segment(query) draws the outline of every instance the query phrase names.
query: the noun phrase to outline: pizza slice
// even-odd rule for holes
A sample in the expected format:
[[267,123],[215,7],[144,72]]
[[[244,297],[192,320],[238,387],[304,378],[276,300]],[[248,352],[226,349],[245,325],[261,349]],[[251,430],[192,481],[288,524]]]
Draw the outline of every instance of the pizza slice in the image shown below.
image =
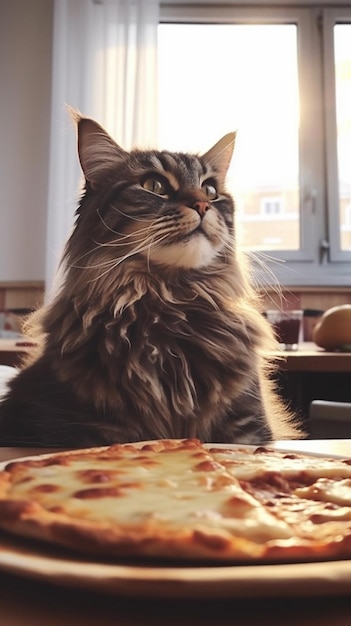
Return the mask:
[[[330,553],[350,555],[351,507],[351,459],[340,459],[281,452],[259,446],[249,458],[244,450],[216,448],[210,450],[214,458],[221,463],[232,476],[238,479],[243,489],[255,497],[265,509],[290,526],[295,536],[308,541],[315,545],[319,542],[323,544],[324,555]],[[309,551],[305,551],[308,558]]]

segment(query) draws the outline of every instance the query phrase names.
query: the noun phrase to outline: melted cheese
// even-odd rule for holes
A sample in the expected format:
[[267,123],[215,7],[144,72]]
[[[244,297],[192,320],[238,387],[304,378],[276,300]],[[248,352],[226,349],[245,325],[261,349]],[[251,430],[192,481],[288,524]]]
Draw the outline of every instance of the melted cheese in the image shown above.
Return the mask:
[[294,493],[299,497],[311,499],[343,506],[351,507],[351,479],[346,479],[338,481],[325,478],[321,478],[307,487],[297,488]]
[[114,459],[100,459],[82,458],[63,465],[53,464],[29,468],[31,480],[23,479],[19,471],[9,496],[14,499],[35,499],[48,511],[62,512],[71,517],[116,525],[129,528],[150,527],[154,524],[173,529],[182,528],[205,528],[212,532],[219,528],[230,535],[248,538],[258,543],[276,539],[286,539],[293,535],[288,525],[263,508],[252,496],[244,491],[237,480],[229,475],[223,467],[204,452],[181,450],[175,454],[173,450],[144,456],[138,452],[130,452]]
[[210,451],[215,457],[226,469],[230,474],[241,480],[252,480],[268,472],[279,472],[280,475],[287,478],[294,478],[302,473],[306,473],[312,478],[330,478],[335,480],[345,478],[351,478],[351,461],[347,460],[321,457],[317,456],[305,456],[296,454],[276,452],[272,450],[267,451],[263,448],[249,454],[247,450],[238,448],[228,449],[211,447]]

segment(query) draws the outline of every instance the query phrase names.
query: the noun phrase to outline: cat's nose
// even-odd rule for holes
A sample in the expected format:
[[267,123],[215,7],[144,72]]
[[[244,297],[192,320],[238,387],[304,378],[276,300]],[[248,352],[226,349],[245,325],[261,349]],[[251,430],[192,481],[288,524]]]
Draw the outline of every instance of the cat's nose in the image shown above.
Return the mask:
[[210,207],[208,202],[206,201],[196,201],[193,205],[193,209],[195,209],[197,211],[201,218],[202,218],[209,209]]

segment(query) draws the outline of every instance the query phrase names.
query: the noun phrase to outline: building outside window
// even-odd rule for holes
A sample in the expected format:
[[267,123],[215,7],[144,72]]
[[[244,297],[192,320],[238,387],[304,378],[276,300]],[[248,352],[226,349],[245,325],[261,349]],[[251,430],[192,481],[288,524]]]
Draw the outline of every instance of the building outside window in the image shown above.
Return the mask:
[[347,224],[351,193],[351,9],[346,7],[256,8],[164,4],[159,29],[159,147],[180,150],[205,151],[228,131],[237,130],[236,148],[227,183],[235,198],[238,234],[241,245],[257,259],[256,271],[263,282],[271,282],[273,272],[279,282],[286,285],[336,284],[351,285],[351,233]]

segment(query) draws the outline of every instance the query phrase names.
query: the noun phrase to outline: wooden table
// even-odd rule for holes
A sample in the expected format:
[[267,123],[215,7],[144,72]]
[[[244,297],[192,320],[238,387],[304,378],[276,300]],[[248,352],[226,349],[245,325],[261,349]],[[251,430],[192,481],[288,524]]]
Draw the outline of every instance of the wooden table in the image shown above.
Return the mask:
[[[139,597],[122,597],[84,589],[74,589],[58,584],[23,578],[4,572],[0,570],[0,626],[269,626],[349,626],[351,622],[351,595],[340,592],[334,597],[329,594],[310,596],[307,584],[303,597],[236,598],[188,598],[166,599],[161,596],[155,598]],[[277,448],[346,455],[351,456],[351,440],[306,441],[295,442],[285,441],[275,443]],[[0,461],[47,451],[35,449],[0,448]],[[320,568],[326,568],[327,564],[321,564]]]
[[281,369],[293,372],[316,372],[351,373],[351,352],[329,352],[322,349],[312,342],[302,342],[296,351],[285,351],[278,354],[278,356],[283,358],[280,362]]
[[351,402],[351,352],[327,352],[312,342],[304,342],[299,345],[298,350],[275,353],[279,364],[277,374],[278,385],[283,398],[305,423],[305,427],[308,433],[308,419],[310,403],[314,400],[323,400]]
[[0,364],[18,367],[20,366],[23,359],[26,355],[33,347],[30,342],[25,339],[20,338],[16,339],[6,338],[0,338]]

